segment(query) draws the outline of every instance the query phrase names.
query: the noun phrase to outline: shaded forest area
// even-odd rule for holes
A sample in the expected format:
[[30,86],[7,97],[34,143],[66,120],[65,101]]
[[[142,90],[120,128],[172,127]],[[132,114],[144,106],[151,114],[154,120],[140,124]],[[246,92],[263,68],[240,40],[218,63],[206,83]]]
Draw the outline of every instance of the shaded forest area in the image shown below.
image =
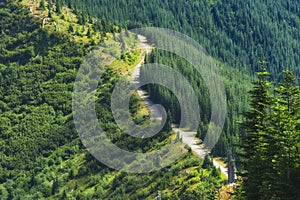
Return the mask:
[[252,75],[260,68],[259,61],[267,61],[270,68],[269,70],[274,80],[281,79],[280,73],[287,68],[294,71],[295,76],[300,76],[299,63],[300,46],[299,39],[300,18],[298,14],[300,11],[300,2],[289,0],[270,1],[256,0],[244,1],[240,0],[236,1],[230,0],[223,1],[217,0],[193,1],[173,1],[165,0],[161,1],[133,0],[105,0],[101,1],[95,0],[88,1],[74,0],[63,0],[64,4],[76,11],[85,15],[96,16],[100,18],[107,19],[116,24],[129,29],[142,26],[153,26],[173,29],[181,32],[193,38],[200,43],[209,54],[223,62],[227,63],[236,68]]

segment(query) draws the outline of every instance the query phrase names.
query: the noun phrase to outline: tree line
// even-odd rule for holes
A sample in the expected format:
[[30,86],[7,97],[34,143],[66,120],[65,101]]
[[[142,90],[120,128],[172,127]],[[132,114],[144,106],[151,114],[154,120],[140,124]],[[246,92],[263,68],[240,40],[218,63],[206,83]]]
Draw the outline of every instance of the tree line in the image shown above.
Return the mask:
[[104,0],[100,1],[96,0],[87,1],[77,0],[63,0],[62,4],[67,5],[74,10],[80,11],[89,15],[107,19],[111,22],[127,29],[144,26],[153,26],[173,29],[188,35],[200,43],[209,54],[221,61],[252,75],[259,69],[259,60],[265,60],[273,67],[269,69],[274,80],[280,78],[279,74],[289,65],[292,69],[297,77],[300,73],[298,66],[300,63],[299,56],[299,37],[300,19],[298,14],[300,10],[300,3],[290,0],[268,1],[258,0],[242,1],[244,0],[208,1],[175,1],[165,0],[161,1],[133,0]]

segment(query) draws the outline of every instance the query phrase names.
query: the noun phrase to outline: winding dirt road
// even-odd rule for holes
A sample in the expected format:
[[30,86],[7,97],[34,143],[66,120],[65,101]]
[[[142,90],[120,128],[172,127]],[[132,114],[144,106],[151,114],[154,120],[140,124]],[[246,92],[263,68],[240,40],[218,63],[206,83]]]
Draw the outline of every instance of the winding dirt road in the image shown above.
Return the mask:
[[[173,124],[172,127],[173,131],[180,134],[182,138],[182,142],[188,145],[196,155],[203,159],[207,153],[204,149],[200,147],[195,139],[196,132],[187,132],[180,129],[179,129],[177,125]],[[147,44],[147,42],[146,38],[140,35],[138,35],[138,39],[140,40],[140,46],[142,50],[142,54],[143,58],[141,62],[137,64],[137,65],[134,69],[132,75],[133,83],[138,84],[139,82],[140,75],[140,71],[141,67],[144,62],[145,54],[147,54],[151,52],[152,47]],[[146,92],[139,88],[137,91],[138,94],[142,100],[150,110],[150,115],[151,115],[158,120],[162,120],[162,114],[158,111],[154,105],[153,107],[154,103],[149,99],[149,97],[146,93]],[[226,176],[228,179],[228,171],[226,167],[222,166],[219,162],[214,159],[213,160],[213,164],[216,168],[220,168],[222,174]]]

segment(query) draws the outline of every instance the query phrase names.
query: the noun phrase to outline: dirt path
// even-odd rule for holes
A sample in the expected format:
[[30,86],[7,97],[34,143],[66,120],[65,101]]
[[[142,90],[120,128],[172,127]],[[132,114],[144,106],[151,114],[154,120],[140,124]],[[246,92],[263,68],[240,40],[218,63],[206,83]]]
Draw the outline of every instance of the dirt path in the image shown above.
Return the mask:
[[[189,132],[179,129],[177,125],[173,124],[172,127],[174,132],[179,133],[181,133],[180,134],[182,138],[182,142],[188,145],[192,150],[194,152],[201,158],[204,159],[205,155],[209,152],[207,152],[202,148],[198,145],[195,139],[196,132]],[[149,98],[149,97],[146,93],[146,92],[141,89],[138,89],[137,92],[140,97],[149,109],[151,114],[152,115],[159,120],[163,119],[161,113],[157,110],[155,106],[153,106],[154,104]],[[145,54],[147,54],[151,52],[151,46],[147,44],[147,42],[146,38],[140,35],[138,35],[138,37],[140,41],[140,47],[141,47],[143,51],[142,55],[145,59]],[[141,67],[144,62],[143,58],[140,64],[139,62],[133,71],[132,75],[133,83],[138,84],[139,82],[140,75],[140,71]],[[228,178],[228,172],[227,168],[223,167],[219,162],[214,159],[213,164],[216,168],[220,168],[222,174]]]

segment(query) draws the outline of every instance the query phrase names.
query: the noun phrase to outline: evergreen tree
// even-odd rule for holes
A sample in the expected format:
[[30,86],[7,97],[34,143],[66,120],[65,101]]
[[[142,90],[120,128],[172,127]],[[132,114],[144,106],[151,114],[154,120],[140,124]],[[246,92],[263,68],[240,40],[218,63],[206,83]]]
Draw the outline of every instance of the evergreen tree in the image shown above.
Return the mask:
[[259,198],[259,194],[258,190],[261,190],[260,185],[261,186],[266,177],[263,173],[266,168],[269,167],[266,159],[266,149],[268,145],[267,140],[268,136],[266,130],[267,126],[266,121],[267,116],[268,118],[268,113],[272,100],[269,90],[272,84],[272,83],[268,81],[270,75],[266,70],[266,68],[263,64],[261,71],[257,72],[258,80],[254,82],[254,89],[250,91],[251,99],[251,107],[250,111],[245,114],[245,118],[242,124],[243,128],[246,132],[243,138],[242,151],[241,155],[242,159],[242,163],[244,171],[241,175],[244,177],[244,187],[248,199],[255,199]]
[[204,161],[202,165],[202,168],[205,169],[211,169],[209,168],[213,167],[213,163],[212,158],[208,155],[206,155],[204,159]]
[[73,33],[74,31],[74,29],[72,25],[70,23],[68,30],[69,33]]
[[299,99],[300,93],[299,86],[296,86],[294,75],[289,71],[285,71],[283,82],[276,88],[272,90],[272,96],[269,91],[271,83],[267,81],[269,74],[264,70],[258,73],[258,80],[255,84],[251,94],[252,99],[250,112],[246,113],[242,126],[247,132],[243,139],[243,154],[240,155],[243,159],[243,168],[246,173],[241,173],[244,179],[241,187],[239,187],[239,195],[243,195],[247,199],[295,199],[299,198],[300,194],[297,188],[300,182],[299,179],[300,168],[299,163],[299,137],[300,133],[299,129],[300,125],[299,117],[300,111]]
[[269,197],[284,199],[295,199],[296,195],[295,181],[292,177],[299,176],[299,167],[296,171],[299,155],[297,148],[297,142],[299,142],[299,115],[300,111],[299,106],[300,105],[299,98],[300,91],[298,86],[295,85],[295,78],[291,71],[284,71],[284,79],[275,90],[277,96],[272,107],[273,112],[270,116],[270,125],[269,130],[271,137],[271,141],[268,150],[268,156],[272,165],[272,170],[269,175],[269,179],[266,180],[265,187],[269,186],[267,191],[264,194],[266,198]]

